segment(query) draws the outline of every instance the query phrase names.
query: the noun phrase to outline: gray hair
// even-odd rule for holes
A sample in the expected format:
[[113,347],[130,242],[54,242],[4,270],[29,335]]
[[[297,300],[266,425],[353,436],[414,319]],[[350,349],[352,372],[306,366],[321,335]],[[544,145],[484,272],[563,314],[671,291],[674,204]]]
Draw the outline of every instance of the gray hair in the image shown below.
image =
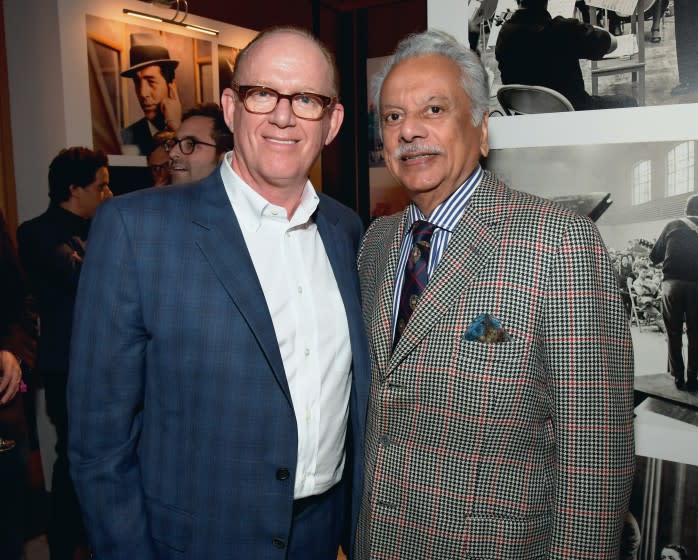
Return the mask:
[[372,87],[374,103],[378,111],[380,107],[380,97],[384,81],[391,70],[399,63],[409,58],[433,55],[439,55],[447,57],[454,61],[459,67],[461,71],[461,80],[464,91],[471,103],[471,114],[473,125],[477,127],[481,124],[483,116],[488,111],[489,103],[489,81],[484,67],[478,55],[462,44],[449,34],[439,30],[428,30],[420,33],[409,35],[399,42],[394,53],[383,68],[372,80]]
[[688,197],[686,203],[685,215],[689,216],[698,216],[698,195],[693,195]]

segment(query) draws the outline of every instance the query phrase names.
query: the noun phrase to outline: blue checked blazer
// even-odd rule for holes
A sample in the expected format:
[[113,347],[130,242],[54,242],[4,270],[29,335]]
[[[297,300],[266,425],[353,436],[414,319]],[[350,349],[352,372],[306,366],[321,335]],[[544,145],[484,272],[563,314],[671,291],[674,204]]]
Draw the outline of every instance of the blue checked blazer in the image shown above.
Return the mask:
[[[391,326],[393,289],[399,250],[405,229],[406,213],[376,220],[366,233],[359,255],[359,271],[372,367],[366,438],[365,480],[357,542],[357,559],[424,560],[464,559],[529,560],[616,559],[622,523],[630,495],[634,461],[633,432],[633,357],[629,330],[610,260],[594,225],[589,220],[541,199],[509,189],[487,172],[470,200],[393,353]],[[487,344],[464,336],[470,324],[483,312],[498,318],[511,338],[505,342]]]
[[[118,560],[185,559],[284,559],[291,525],[297,446],[296,420],[274,329],[258,279],[218,170],[199,183],[133,193],[102,204],[94,221],[78,290],[68,390],[71,470],[96,558]],[[347,312],[353,361],[353,370],[344,482],[352,495],[347,510],[347,537],[356,525],[362,478],[363,437],[369,377],[368,357],[355,264],[362,226],[356,214],[322,194],[315,218]]]

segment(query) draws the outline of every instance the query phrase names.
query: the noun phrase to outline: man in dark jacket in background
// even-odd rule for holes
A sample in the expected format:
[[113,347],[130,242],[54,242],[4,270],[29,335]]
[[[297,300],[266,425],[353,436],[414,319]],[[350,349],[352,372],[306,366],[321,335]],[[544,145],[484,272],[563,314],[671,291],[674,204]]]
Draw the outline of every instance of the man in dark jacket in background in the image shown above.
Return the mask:
[[577,110],[582,110],[636,106],[637,102],[633,97],[622,95],[610,95],[602,96],[590,95],[586,92],[579,59],[599,60],[617,48],[617,39],[603,29],[581,22],[574,18],[552,17],[547,10],[548,0],[518,0],[519,8],[503,25],[497,41],[495,52],[503,84],[522,84],[548,87],[564,95]]
[[51,509],[48,532],[51,560],[80,558],[78,551],[86,541],[79,507],[68,471],[66,391],[72,315],[79,276],[85,251],[90,220],[101,203],[111,196],[107,159],[104,154],[80,147],[73,147],[61,151],[50,164],[48,179],[50,206],[43,214],[22,224],[18,230],[18,243],[21,262],[29,277],[33,293],[38,299],[40,322],[40,335],[37,370],[45,380],[47,412],[56,429],[57,438],[56,449],[57,456],[53,471],[51,493]]
[[[685,385],[688,391],[698,391],[698,194],[687,198],[686,217],[673,220],[667,223],[654,246],[649,258],[654,264],[663,263],[662,300],[662,311],[667,334],[669,359],[669,371],[673,377],[677,388],[682,389]],[[685,322],[688,341],[688,361],[684,364],[682,350],[683,326]]]

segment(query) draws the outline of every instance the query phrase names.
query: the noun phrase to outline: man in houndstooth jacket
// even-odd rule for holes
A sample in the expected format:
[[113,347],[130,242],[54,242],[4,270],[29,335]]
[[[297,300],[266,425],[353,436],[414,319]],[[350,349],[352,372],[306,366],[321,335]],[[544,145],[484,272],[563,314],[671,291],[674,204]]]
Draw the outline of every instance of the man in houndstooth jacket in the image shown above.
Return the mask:
[[[370,342],[372,376],[366,438],[365,480],[357,539],[358,560],[543,559],[616,559],[633,476],[633,359],[631,341],[612,266],[596,228],[589,220],[546,201],[508,188],[478,164],[487,153],[487,79],[479,58],[446,33],[429,31],[405,38],[375,83],[387,167],[407,191],[412,202],[403,213],[375,220],[367,232],[358,256],[364,315]],[[417,259],[412,241],[413,224],[424,219],[434,225],[428,251],[428,281],[406,324],[398,324],[398,309],[407,258]]]

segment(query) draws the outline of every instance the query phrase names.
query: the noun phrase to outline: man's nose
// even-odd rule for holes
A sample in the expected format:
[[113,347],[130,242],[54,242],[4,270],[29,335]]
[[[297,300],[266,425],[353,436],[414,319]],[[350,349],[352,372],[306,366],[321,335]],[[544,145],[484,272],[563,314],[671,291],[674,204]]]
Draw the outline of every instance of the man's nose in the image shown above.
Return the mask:
[[283,127],[289,126],[295,123],[295,115],[292,109],[291,103],[289,99],[280,99],[275,108],[270,114],[270,121],[278,126]]
[[410,142],[418,138],[425,138],[428,134],[427,129],[421,119],[417,116],[407,114],[404,118],[400,126],[400,137],[403,141]]
[[171,161],[172,161],[180,159],[182,155],[183,155],[179,146],[179,144],[175,144],[169,149],[168,154]]
[[137,89],[137,94],[139,98],[144,98],[150,94],[151,90],[151,89],[145,81],[141,82]]

